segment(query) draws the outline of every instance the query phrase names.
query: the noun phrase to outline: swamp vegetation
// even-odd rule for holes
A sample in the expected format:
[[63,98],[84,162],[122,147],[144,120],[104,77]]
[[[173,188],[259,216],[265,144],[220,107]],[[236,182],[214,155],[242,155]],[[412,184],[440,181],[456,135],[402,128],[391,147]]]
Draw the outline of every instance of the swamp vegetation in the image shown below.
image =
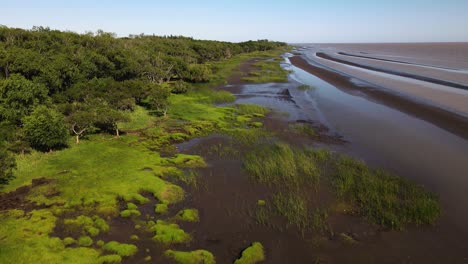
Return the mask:
[[[249,175],[251,183],[267,187],[269,195],[260,200],[246,201],[256,206],[248,215],[256,224],[282,230],[293,228],[300,237],[306,234],[327,234],[333,237],[333,226],[329,221],[330,215],[345,214],[364,218],[370,223],[386,229],[400,230],[409,225],[428,225],[435,223],[440,214],[438,198],[418,185],[384,171],[367,167],[365,163],[337,153],[308,146],[296,146],[281,140],[263,124],[272,110],[256,105],[235,103],[236,97],[228,91],[214,88],[227,84],[229,76],[239,74],[243,83],[288,82],[288,72],[280,66],[281,54],[289,50],[286,44],[261,40],[235,44],[178,37],[132,36],[122,39],[104,32],[82,35],[39,28],[26,31],[2,27],[0,31],[0,66],[2,70],[0,84],[0,185],[0,263],[141,263],[164,262],[187,263],[257,263],[268,259],[268,249],[255,240],[246,242],[233,259],[218,259],[214,253],[193,243],[195,234],[186,230],[204,221],[200,208],[189,207],[185,202],[191,191],[203,188],[199,183],[199,170],[210,166],[203,155],[184,154],[178,150],[177,144],[216,134],[228,139],[227,144],[211,145],[207,155],[215,154],[220,158],[240,160],[244,171]],[[290,132],[313,139],[319,134],[311,125],[298,123],[289,126]],[[239,68],[249,60],[253,67],[247,72],[239,72]],[[355,238],[342,232],[339,237],[352,243]],[[322,193],[331,194],[332,198],[322,199]]]

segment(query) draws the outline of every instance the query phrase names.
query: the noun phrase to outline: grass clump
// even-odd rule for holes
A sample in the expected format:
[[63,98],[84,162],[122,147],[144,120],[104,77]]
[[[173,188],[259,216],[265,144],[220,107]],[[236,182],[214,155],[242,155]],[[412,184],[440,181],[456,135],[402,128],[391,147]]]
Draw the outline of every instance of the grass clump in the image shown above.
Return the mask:
[[80,234],[84,235],[97,236],[101,231],[106,233],[109,229],[109,226],[106,221],[98,216],[89,217],[82,215],[72,219],[64,219],[63,223],[67,231],[73,234]]
[[155,233],[155,237],[154,235],[153,240],[166,245],[175,244],[187,243],[191,241],[192,237],[188,234],[176,224],[170,223],[160,220],[158,220],[154,226],[149,229]]
[[138,250],[138,249],[135,245],[129,244],[120,243],[115,241],[113,241],[106,243],[102,248],[107,251],[114,253],[122,257],[126,257],[133,256]]
[[138,209],[137,205],[136,205],[133,203],[127,203],[127,209],[120,212],[120,216],[124,218],[133,217],[137,217],[141,215],[140,211]]
[[71,237],[67,237],[63,239],[63,243],[65,246],[69,246],[77,243],[77,241]]
[[265,260],[265,257],[263,245],[259,242],[254,242],[253,244],[242,252],[241,258],[237,259],[234,263],[235,264],[253,264],[261,262]]
[[215,259],[212,253],[208,251],[204,250],[198,250],[187,252],[170,250],[166,250],[168,251],[165,251],[165,256],[173,260],[178,263],[183,264],[213,264],[215,263]]
[[155,207],[155,213],[158,214],[166,214],[168,211],[168,205],[166,204],[160,203],[162,204],[156,204]]
[[198,222],[199,220],[199,213],[197,209],[185,209],[178,212],[175,218],[180,221],[191,222]]
[[114,264],[121,263],[122,261],[122,257],[118,255],[114,254],[110,255],[101,256],[97,259],[97,263],[100,264]]
[[252,115],[260,117],[263,116],[269,112],[269,109],[265,107],[259,105],[249,104],[237,104],[236,107],[236,112],[240,115]]
[[319,169],[314,159],[314,151],[306,149],[292,149],[289,145],[281,143],[271,145],[261,146],[246,154],[243,163],[244,167],[256,181],[270,185],[292,187],[296,187],[302,184],[318,184],[319,180]]
[[337,171],[333,181],[333,185],[338,196],[345,200],[350,202],[359,208],[359,212],[375,223],[387,227],[395,229],[400,229],[406,224],[434,224],[440,215],[440,207],[437,196],[412,183],[407,180],[390,174],[381,170],[374,170],[367,167],[365,163],[353,159],[349,157],[341,157],[337,162]]
[[81,246],[86,247],[90,247],[93,243],[93,241],[91,237],[87,236],[82,236],[78,238],[78,245]]

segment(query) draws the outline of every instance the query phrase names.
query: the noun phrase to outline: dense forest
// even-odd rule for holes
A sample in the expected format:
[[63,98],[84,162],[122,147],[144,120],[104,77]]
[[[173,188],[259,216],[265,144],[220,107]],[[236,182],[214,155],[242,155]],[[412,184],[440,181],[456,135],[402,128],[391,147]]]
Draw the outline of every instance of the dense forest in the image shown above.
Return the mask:
[[75,136],[76,143],[86,134],[104,132],[119,134],[118,122],[126,120],[125,111],[132,111],[136,105],[142,105],[162,115],[166,114],[168,106],[168,98],[173,93],[186,93],[193,83],[207,82],[217,71],[209,62],[225,60],[242,53],[275,49],[286,44],[264,40],[235,43],[195,40],[191,38],[179,36],[160,36],[132,35],[120,39],[114,34],[101,31],[95,33],[79,34],[71,32],[63,32],[42,27],[35,27],[30,30],[17,29],[1,26],[0,33],[0,184],[5,184],[11,178],[15,163],[11,153],[25,153],[33,148],[43,151],[48,151],[66,147],[70,135]]

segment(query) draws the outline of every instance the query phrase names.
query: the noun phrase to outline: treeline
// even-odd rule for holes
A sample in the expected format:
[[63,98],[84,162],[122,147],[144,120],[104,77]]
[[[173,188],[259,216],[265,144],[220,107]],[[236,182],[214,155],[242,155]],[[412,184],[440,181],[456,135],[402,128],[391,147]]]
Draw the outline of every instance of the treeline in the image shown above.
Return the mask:
[[[132,111],[136,105],[144,105],[165,115],[168,106],[167,101],[171,93],[183,93],[187,91],[190,83],[207,82],[214,74],[209,62],[225,60],[242,53],[275,49],[287,44],[264,40],[235,43],[195,40],[191,38],[176,36],[156,36],[134,35],[124,38],[117,38],[114,34],[101,31],[94,33],[81,34],[60,31],[42,27],[35,27],[30,30],[17,29],[0,26],[0,157],[9,156],[7,151],[18,152],[26,152],[31,148],[47,151],[65,146],[69,134],[75,135],[77,141],[86,134],[98,131],[108,131],[119,134],[117,123],[126,119],[125,111]],[[10,158],[2,158],[0,167],[9,168]]]

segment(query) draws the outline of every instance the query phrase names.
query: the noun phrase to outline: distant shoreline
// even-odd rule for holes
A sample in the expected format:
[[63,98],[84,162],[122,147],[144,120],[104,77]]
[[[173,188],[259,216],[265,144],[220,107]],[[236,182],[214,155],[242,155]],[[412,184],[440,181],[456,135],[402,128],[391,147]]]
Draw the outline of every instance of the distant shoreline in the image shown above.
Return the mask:
[[353,83],[350,77],[327,69],[310,64],[301,56],[296,55],[290,58],[291,63],[295,66],[316,76],[326,81],[340,89],[347,92],[354,92],[358,91],[363,93],[371,99],[397,109],[411,115],[429,122],[439,127],[468,140],[468,118],[458,114],[431,105],[418,102],[409,98],[400,96],[369,85],[357,85]]

